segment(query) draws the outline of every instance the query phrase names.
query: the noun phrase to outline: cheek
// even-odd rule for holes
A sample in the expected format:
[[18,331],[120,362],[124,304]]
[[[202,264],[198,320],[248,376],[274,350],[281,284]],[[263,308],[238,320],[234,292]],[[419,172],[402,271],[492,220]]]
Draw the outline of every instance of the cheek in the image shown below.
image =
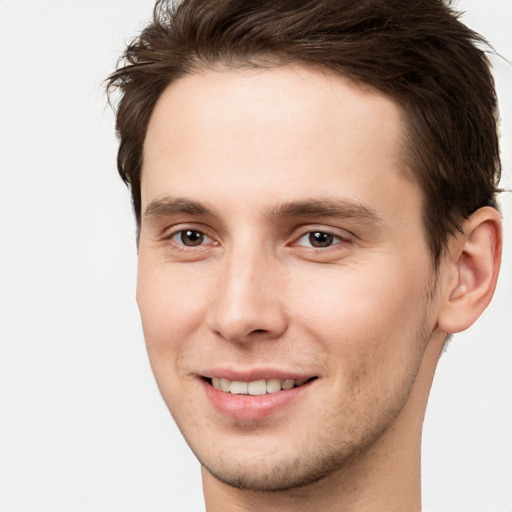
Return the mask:
[[329,345],[329,349],[344,357],[364,353],[370,358],[377,358],[390,349],[407,349],[407,344],[413,344],[424,322],[428,277],[428,273],[410,268],[400,262],[394,266],[385,264],[386,271],[379,275],[362,267],[346,269],[333,268],[307,283],[304,279],[300,286],[291,291],[290,298],[294,303],[294,307],[299,313],[296,317],[305,329],[310,330],[315,337]]
[[183,381],[191,378],[183,362],[186,358],[187,350],[190,340],[190,333],[196,329],[200,308],[200,297],[197,293],[197,287],[191,286],[188,279],[178,279],[179,273],[173,273],[163,269],[158,263],[153,265],[140,255],[137,282],[137,302],[141,317],[148,357],[158,388],[172,415],[175,416],[177,410],[190,399],[180,392]]
[[140,313],[149,357],[154,370],[158,364],[176,363],[192,333],[197,329],[205,315],[206,303],[205,299],[208,295],[207,283],[193,279],[189,273],[184,273],[181,269],[175,270],[150,261],[140,254],[137,281],[137,302]]
[[[327,355],[328,386],[335,391],[325,397],[331,400],[329,409],[336,416],[335,424],[343,424],[357,432],[361,422],[378,423],[379,419],[392,417],[405,402],[414,383],[429,336],[426,319],[426,289],[427,277],[402,268],[401,273],[397,270],[395,279],[379,279],[364,272],[360,274],[332,276],[323,280],[324,286],[315,293],[310,293],[306,300],[305,293],[297,307],[301,309],[299,330],[308,332],[308,339],[313,340],[317,351]],[[296,289],[292,295],[301,296]]]

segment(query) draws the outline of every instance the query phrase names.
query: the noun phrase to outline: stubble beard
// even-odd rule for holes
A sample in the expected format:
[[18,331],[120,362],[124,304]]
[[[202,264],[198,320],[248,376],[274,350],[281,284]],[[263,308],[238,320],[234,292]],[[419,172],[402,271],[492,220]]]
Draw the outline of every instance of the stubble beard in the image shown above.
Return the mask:
[[[260,492],[281,492],[304,488],[338,473],[347,473],[362,460],[372,447],[384,434],[403,409],[409,397],[419,369],[419,364],[417,368],[411,370],[401,384],[401,393],[396,393],[388,403],[386,407],[381,409],[374,418],[365,423],[365,417],[360,417],[356,427],[360,434],[355,434],[356,429],[355,424],[348,426],[334,425],[330,431],[309,432],[307,436],[308,440],[299,447],[295,456],[285,455],[280,459],[271,461],[267,460],[257,467],[250,463],[233,463],[233,459],[225,453],[216,460],[205,461],[195,453],[203,467],[217,480],[232,487],[242,490]],[[416,334],[416,347],[422,355],[432,333],[429,328],[426,314]],[[354,409],[350,408],[354,414]]]
[[198,453],[186,434],[182,429],[182,434],[204,469],[220,482],[241,490],[265,493],[298,490],[312,485],[335,474],[349,473],[365,456],[385,433],[400,414],[408,400],[418,374],[424,352],[433,333],[428,313],[437,291],[438,280],[437,273],[433,271],[426,291],[423,307],[423,315],[415,333],[412,337],[414,354],[410,359],[410,366],[404,374],[393,395],[389,397],[385,407],[381,405],[379,412],[373,415],[366,413],[360,416],[357,421],[347,425],[343,420],[350,414],[357,415],[358,403],[348,405],[338,417],[342,419],[343,424],[331,423],[330,430],[326,429],[306,433],[305,439],[293,455],[286,454],[277,459],[263,461],[256,465],[242,461],[234,461],[229,452],[225,449],[215,458],[211,456],[203,457],[204,453]]
[[[265,493],[272,492],[277,493],[307,487],[339,471],[353,459],[358,451],[356,447],[347,445],[342,449],[335,452],[319,454],[312,449],[294,457],[283,458],[276,462],[269,468],[259,468],[255,472],[241,464],[234,469],[221,469],[222,463],[209,466],[205,464],[202,465],[211,475],[219,481],[230,486],[241,490]],[[321,451],[325,451],[325,447],[320,447]]]

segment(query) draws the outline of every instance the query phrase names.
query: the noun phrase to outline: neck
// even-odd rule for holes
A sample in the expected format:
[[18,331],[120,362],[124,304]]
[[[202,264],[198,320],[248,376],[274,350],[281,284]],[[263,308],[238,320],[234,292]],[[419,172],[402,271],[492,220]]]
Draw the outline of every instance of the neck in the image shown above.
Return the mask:
[[421,438],[423,419],[435,369],[444,341],[444,336],[440,334],[431,339],[409,398],[400,413],[385,432],[372,444],[363,450],[342,468],[317,482],[300,488],[276,492],[260,492],[235,488],[219,481],[203,466],[202,473],[206,512],[265,512],[269,510],[276,512],[301,512],[322,510],[322,512],[381,512],[385,511],[408,512],[419,512],[421,508]]

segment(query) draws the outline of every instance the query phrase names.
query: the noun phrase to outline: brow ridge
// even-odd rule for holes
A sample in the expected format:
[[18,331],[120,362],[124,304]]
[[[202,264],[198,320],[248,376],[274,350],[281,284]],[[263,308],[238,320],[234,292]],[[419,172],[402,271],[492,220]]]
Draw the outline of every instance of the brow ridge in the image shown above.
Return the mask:
[[185,198],[169,196],[165,196],[154,200],[146,207],[144,214],[144,218],[154,218],[164,216],[169,216],[177,214],[186,214],[194,216],[214,216],[215,214],[213,210],[198,202],[190,200]]
[[330,217],[342,219],[355,218],[374,223],[382,223],[382,219],[374,209],[360,201],[354,200],[326,198],[320,198],[316,199],[310,199],[281,203],[275,206],[269,210],[269,217],[274,218],[301,217]]
[[[378,224],[383,222],[381,218],[374,209],[360,201],[334,198],[314,198],[280,203],[268,209],[266,213],[269,218],[276,220],[282,218],[294,218],[304,217],[315,218],[328,217],[340,219],[348,219],[355,218],[365,222]],[[212,217],[216,216],[215,210],[203,204],[183,197],[166,196],[152,200],[143,213],[145,218],[153,218],[184,214],[202,217]]]

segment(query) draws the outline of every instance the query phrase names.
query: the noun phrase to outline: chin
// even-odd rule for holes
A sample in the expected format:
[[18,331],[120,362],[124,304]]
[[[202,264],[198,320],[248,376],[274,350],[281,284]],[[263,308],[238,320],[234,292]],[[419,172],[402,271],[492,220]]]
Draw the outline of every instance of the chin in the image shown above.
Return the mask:
[[[249,491],[266,492],[278,492],[302,488],[327,478],[340,471],[365,449],[357,443],[342,442],[337,446],[329,446],[325,438],[318,436],[314,444],[310,445],[307,450],[296,446],[290,446],[281,450],[275,447],[265,452],[260,446],[258,450],[226,449],[220,451],[207,453],[195,450],[191,447],[203,467],[217,480],[232,487]],[[369,445],[371,440],[364,440],[363,445]]]
[[268,468],[240,466],[230,467],[221,467],[221,464],[214,464],[213,467],[205,466],[206,470],[215,478],[221,482],[236,488],[250,491],[265,492],[278,492],[301,488],[314,483],[337,471],[340,465],[338,460],[308,462],[299,457],[287,460],[281,460]]

